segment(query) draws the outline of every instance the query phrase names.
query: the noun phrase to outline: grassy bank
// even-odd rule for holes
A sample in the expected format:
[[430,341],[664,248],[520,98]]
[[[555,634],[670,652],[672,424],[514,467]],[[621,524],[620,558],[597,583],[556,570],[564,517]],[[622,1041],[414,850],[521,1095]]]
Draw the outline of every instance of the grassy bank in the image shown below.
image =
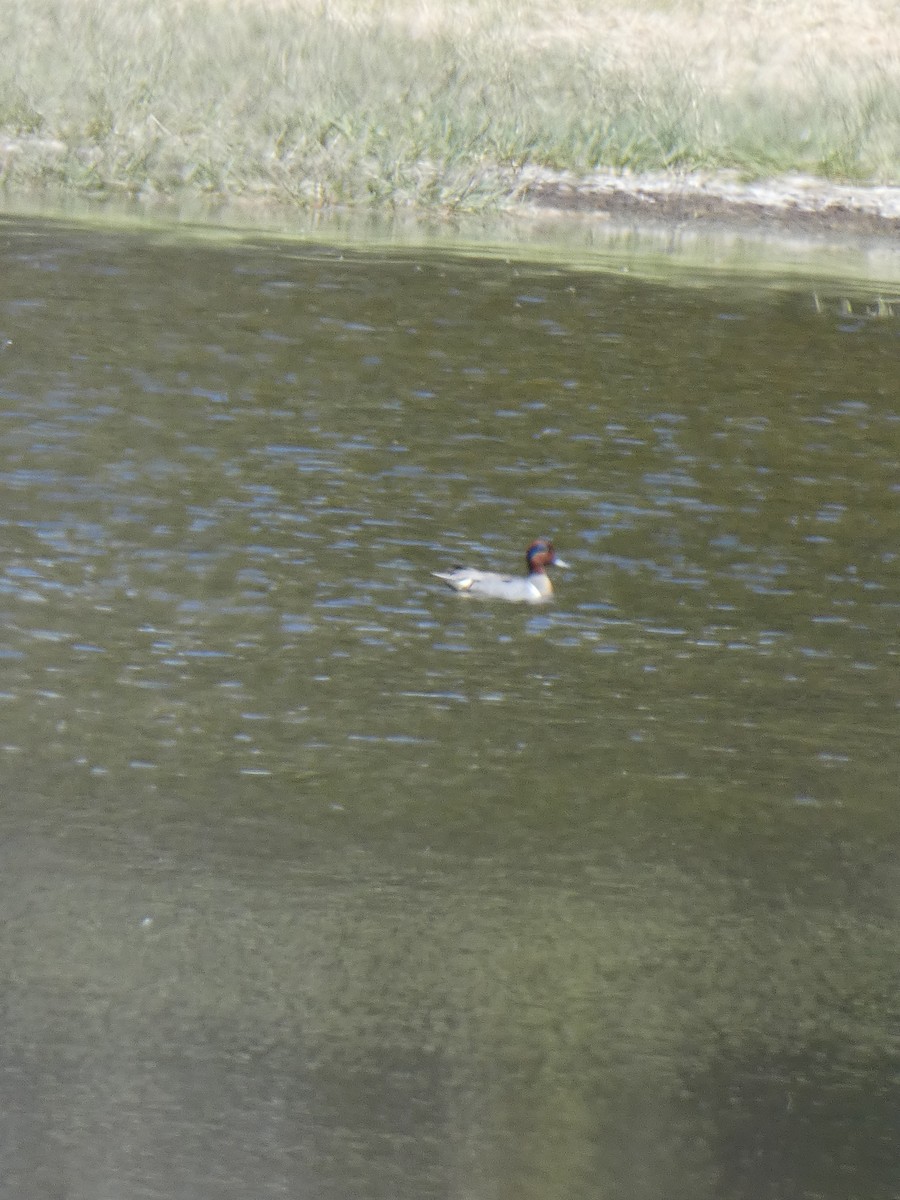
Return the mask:
[[748,180],[800,170],[832,181],[899,182],[900,165],[900,20],[895,0],[606,0],[15,0],[0,0],[5,49],[0,64],[0,183],[6,190],[155,198],[255,199],[307,206],[340,204],[472,209],[504,203],[520,190],[523,168],[586,174],[601,168],[641,172],[737,169]]

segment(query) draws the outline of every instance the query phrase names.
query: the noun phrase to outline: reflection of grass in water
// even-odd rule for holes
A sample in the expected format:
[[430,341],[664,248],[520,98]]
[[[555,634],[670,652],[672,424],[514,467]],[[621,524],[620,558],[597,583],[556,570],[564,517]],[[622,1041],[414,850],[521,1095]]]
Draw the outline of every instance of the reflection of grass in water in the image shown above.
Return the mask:
[[803,1060],[808,1074],[819,1062],[818,1090],[827,1091],[836,1072],[859,1089],[870,1064],[895,1051],[895,972],[900,948],[896,920],[841,908],[771,908],[667,870],[598,880],[596,892],[578,893],[482,877],[475,871],[451,887],[446,879],[353,881],[288,875],[274,888],[232,885],[205,875],[143,880],[136,898],[133,874],[118,883],[107,871],[84,877],[56,864],[44,875],[34,854],[5,880],[17,898],[0,947],[6,965],[9,1043],[30,1044],[51,1027],[54,1040],[132,1045],[136,1037],[149,1055],[219,1034],[251,1054],[267,1047],[301,1055],[302,1069],[365,1070],[382,1056],[435,1070],[461,1107],[477,1099],[479,1111],[457,1113],[455,1123],[473,1122],[473,1140],[509,1127],[544,1130],[543,1149],[531,1149],[547,1169],[546,1130],[551,1130],[561,1153],[574,1156],[592,1142],[598,1122],[615,1130],[625,1109],[635,1111],[634,1153],[651,1162],[651,1142],[685,1120],[685,1081],[708,1079],[727,1091],[723,1062]]
[[897,18],[889,0],[815,5],[808,1],[709,6],[681,0],[660,7],[635,0],[612,11],[575,0],[525,0],[514,8],[491,0],[468,4],[422,4],[401,0],[375,5],[339,0],[328,3],[150,4],[143,0],[8,0],[4,7],[4,61],[0,71],[0,171],[7,185],[60,187],[102,194],[265,196],[302,204],[361,203],[477,207],[502,199],[513,185],[511,168],[525,164],[584,172],[596,167],[646,169],[735,167],[751,176],[797,169],[841,179],[888,178],[897,171],[900,81],[888,31]]
[[188,1016],[217,1015],[231,1027],[243,1020],[276,1029],[301,1017],[307,1037],[343,1045],[349,1054],[386,1038],[451,1052],[521,1055],[524,1047],[574,1063],[585,1053],[609,1063],[641,1050],[670,1054],[688,1047],[694,1059],[750,1037],[771,1049],[831,1037],[862,1053],[875,1051],[887,1035],[900,936],[892,916],[861,918],[853,910],[745,905],[726,889],[697,883],[673,870],[599,881],[596,897],[468,876],[455,891],[445,881],[353,885],[324,873],[322,886],[300,887],[296,894],[229,887],[206,877],[148,887],[133,916],[115,880],[98,889],[93,878],[64,877],[67,866],[41,879],[9,883],[22,889],[24,924],[11,926],[8,949],[23,981],[35,972],[60,988],[92,980],[120,993],[124,1015],[163,1013],[173,1000]]

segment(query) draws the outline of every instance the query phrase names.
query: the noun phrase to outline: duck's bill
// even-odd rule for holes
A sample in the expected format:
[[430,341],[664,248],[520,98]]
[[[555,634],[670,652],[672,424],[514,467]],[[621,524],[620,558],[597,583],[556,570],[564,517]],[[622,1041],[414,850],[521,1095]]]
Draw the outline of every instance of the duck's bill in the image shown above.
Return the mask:
[[553,562],[552,566],[560,567],[566,569],[571,569],[571,565],[562,559],[558,557],[556,557]]

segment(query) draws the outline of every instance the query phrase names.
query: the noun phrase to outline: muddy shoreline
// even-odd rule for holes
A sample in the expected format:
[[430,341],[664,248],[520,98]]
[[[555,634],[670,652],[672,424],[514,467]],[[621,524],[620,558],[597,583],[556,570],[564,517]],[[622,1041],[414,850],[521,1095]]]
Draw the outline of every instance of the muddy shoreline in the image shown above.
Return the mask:
[[619,221],[706,226],[730,226],[762,234],[837,235],[896,239],[900,249],[900,187],[878,187],[835,185],[809,177],[748,183],[726,176],[695,178],[656,176],[598,175],[588,179],[537,172],[522,178],[518,188],[518,203],[536,212],[601,216]]
[[[662,173],[657,176],[597,173],[589,178],[525,168],[504,177],[494,204],[471,211],[455,207],[304,205],[290,202],[275,186],[230,195],[200,196],[183,191],[175,194],[89,195],[68,188],[41,192],[12,188],[0,197],[0,219],[72,220],[110,227],[139,225],[194,233],[329,238],[348,244],[439,244],[469,251],[491,247],[542,254],[555,245],[563,256],[615,252],[636,253],[639,244],[655,263],[662,254],[668,267],[683,259],[687,269],[700,265],[755,274],[820,276],[877,285],[878,304],[894,315],[900,302],[900,187],[832,185],[823,180],[801,176],[751,183],[725,175],[687,178]],[[640,269],[636,259],[628,269]]]

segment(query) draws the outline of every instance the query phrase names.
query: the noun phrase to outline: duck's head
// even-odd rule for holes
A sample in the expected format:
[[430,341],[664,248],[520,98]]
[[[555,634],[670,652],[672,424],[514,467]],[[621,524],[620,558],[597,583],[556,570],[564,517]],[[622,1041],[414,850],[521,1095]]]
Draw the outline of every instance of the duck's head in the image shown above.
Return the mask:
[[538,539],[530,545],[526,553],[526,557],[529,573],[538,574],[543,572],[547,566],[553,566],[568,567],[568,564],[556,556],[552,541],[548,539]]

